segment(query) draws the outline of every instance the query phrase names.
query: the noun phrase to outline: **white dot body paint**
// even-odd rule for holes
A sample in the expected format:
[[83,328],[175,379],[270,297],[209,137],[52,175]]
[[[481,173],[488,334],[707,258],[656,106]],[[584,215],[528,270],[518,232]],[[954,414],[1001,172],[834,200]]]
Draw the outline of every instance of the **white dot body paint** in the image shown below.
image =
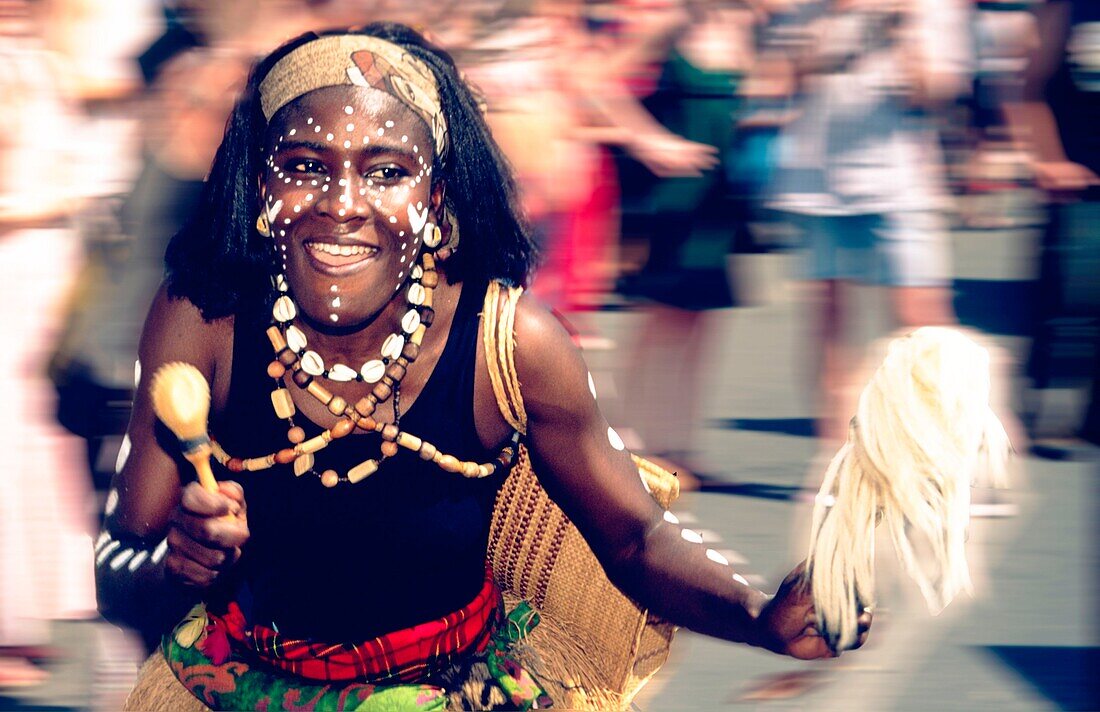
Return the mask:
[[135,572],[140,565],[148,558],[149,554],[148,550],[140,550],[130,561],[128,566],[129,572]]
[[116,571],[120,568],[132,557],[134,553],[133,549],[127,548],[116,555],[112,560],[109,565],[111,569]]
[[589,390],[594,399],[598,397],[596,391],[593,377],[591,373],[592,372],[588,372],[587,377]]
[[702,543],[703,539],[701,535],[693,530],[689,529],[681,529],[681,537],[687,541],[694,543]]
[[299,213],[301,209],[300,205],[296,205],[294,206],[293,207],[293,212],[298,213]]
[[124,435],[116,460],[115,467],[116,474],[117,473],[121,472],[127,461],[130,453],[132,445],[128,433]]
[[349,160],[345,160],[343,164],[345,168],[350,168],[351,164],[351,163]]
[[418,145],[414,144],[413,147],[414,154],[419,152]]
[[352,114],[354,110],[352,106],[346,106],[345,105],[344,110],[346,114],[350,115]]
[[339,291],[339,290],[338,286],[334,284],[335,285],[331,285],[330,290],[330,291],[334,293]]
[[673,524],[679,524],[679,520],[677,516],[670,511],[666,510],[663,514],[663,519],[667,522]]
[[114,550],[118,549],[121,545],[119,541],[111,539],[100,551],[96,558],[95,563],[96,566],[101,566],[111,554]]
[[353,123],[348,123],[345,128],[347,132],[351,132],[354,131],[355,127]]
[[141,377],[142,370],[140,358],[134,361],[134,386],[135,388],[139,385]]
[[327,133],[326,136],[326,140],[331,141],[335,138],[333,133]]
[[407,143],[408,141],[408,136],[406,135],[402,135],[401,139],[402,143]]
[[327,192],[329,187],[329,186],[327,183],[321,187],[322,192]]
[[168,544],[166,537],[157,546],[153,551],[151,557],[152,564],[158,564],[167,552]]
[[104,512],[107,517],[111,516],[117,508],[119,498],[117,490],[112,488],[109,493],[106,499]]
[[390,216],[389,218],[389,222],[391,223],[395,223],[398,221],[397,220],[396,216]]
[[347,149],[351,147],[351,141],[349,140],[345,140],[343,144],[345,149]]
[[707,549],[706,554],[707,558],[716,563],[727,566],[729,565],[729,561],[723,556],[718,552],[712,549]]
[[293,129],[293,128],[289,131],[289,135],[293,137],[296,133],[296,129]]
[[339,296],[336,297],[332,299],[331,306],[334,308],[339,308],[341,305],[341,300]]
[[101,531],[98,537],[95,542],[94,547],[95,553],[98,553],[102,546],[104,546],[107,542],[111,540],[111,535],[106,531]]
[[305,200],[308,202],[313,200],[314,198],[314,194],[312,193],[307,193]]
[[344,216],[346,215],[346,211],[344,208],[340,208],[338,211],[338,215],[340,216]]
[[310,117],[308,118],[307,119],[307,125],[312,125],[314,120],[312,119],[314,118]]
[[333,323],[338,322],[339,318],[337,314],[330,314],[330,319]]
[[315,133],[319,133],[321,129],[322,128],[318,125],[314,127],[314,129]]
[[388,128],[393,128],[395,124],[392,120],[387,120],[385,123],[385,127]]
[[614,449],[621,451],[625,449],[625,444],[622,439],[612,427],[608,427],[607,435],[610,443]]
[[749,582],[741,575],[735,572],[732,576],[733,580],[734,580],[741,584],[748,586]]
[[375,207],[380,208],[381,208],[382,204],[382,202],[380,199],[376,199],[375,202]]
[[379,136],[383,136],[384,134],[384,129],[380,127],[379,129],[378,127],[377,134]]

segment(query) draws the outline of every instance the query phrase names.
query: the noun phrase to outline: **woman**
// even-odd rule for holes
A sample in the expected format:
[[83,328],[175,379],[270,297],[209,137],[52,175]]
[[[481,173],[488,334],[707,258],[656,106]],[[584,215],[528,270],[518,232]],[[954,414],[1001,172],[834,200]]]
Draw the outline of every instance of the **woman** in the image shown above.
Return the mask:
[[[356,31],[299,37],[259,63],[231,117],[195,219],[168,248],[169,278],[152,307],[141,346],[141,375],[129,435],[130,453],[116,479],[97,553],[97,577],[103,614],[161,636],[197,602],[204,601],[149,660],[131,706],[151,707],[150,688],[183,691],[176,678],[210,707],[288,706],[312,699],[330,707],[387,703],[403,709],[446,704],[462,707],[546,705],[545,695],[492,639],[502,619],[499,593],[484,570],[489,515],[515,440],[498,410],[478,338],[479,313],[489,280],[525,281],[534,254],[516,207],[514,186],[473,98],[447,55],[402,25],[375,24]],[[683,538],[639,484],[637,471],[595,406],[582,360],[553,316],[523,299],[516,315],[516,364],[528,417],[528,445],[548,491],[571,516],[616,584],[659,614],[696,630],[810,659],[830,654],[808,623],[809,599],[793,580],[774,599],[732,580],[730,571]],[[149,394],[151,373],[170,360],[192,362],[212,384],[211,433],[218,443],[220,493],[211,494],[196,484],[153,414]],[[418,624],[429,620],[446,629],[426,644]],[[408,653],[418,643],[432,654]]]

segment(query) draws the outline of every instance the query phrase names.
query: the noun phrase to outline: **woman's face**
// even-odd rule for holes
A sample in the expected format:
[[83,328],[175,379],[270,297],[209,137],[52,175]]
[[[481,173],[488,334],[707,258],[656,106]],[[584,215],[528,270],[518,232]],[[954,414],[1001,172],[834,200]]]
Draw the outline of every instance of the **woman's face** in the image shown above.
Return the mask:
[[357,327],[372,319],[406,284],[421,247],[426,223],[435,223],[442,192],[431,190],[433,150],[429,130],[422,120],[391,94],[372,88],[337,86],[312,91],[277,112],[268,129],[266,168],[261,184],[261,194],[285,274],[299,307],[314,323],[340,327]]

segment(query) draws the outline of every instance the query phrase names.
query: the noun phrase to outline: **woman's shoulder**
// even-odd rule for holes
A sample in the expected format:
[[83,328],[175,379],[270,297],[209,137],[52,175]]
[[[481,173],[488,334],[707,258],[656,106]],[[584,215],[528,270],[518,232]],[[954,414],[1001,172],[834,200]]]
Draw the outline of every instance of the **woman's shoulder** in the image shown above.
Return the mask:
[[221,385],[227,389],[232,356],[235,317],[231,316],[209,320],[203,317],[201,310],[188,297],[176,295],[164,283],[155,295],[145,322],[139,349],[139,358],[143,368],[155,368],[162,364],[177,361],[189,363],[198,368],[213,386],[216,401]]

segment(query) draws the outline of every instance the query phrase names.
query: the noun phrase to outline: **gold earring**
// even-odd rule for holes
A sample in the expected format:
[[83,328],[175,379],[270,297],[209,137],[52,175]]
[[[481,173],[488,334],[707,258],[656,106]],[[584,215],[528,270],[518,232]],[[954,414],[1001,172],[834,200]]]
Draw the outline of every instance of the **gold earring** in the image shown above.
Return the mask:
[[269,221],[265,210],[261,210],[256,221],[256,231],[262,236],[266,238],[271,237],[272,233]]

